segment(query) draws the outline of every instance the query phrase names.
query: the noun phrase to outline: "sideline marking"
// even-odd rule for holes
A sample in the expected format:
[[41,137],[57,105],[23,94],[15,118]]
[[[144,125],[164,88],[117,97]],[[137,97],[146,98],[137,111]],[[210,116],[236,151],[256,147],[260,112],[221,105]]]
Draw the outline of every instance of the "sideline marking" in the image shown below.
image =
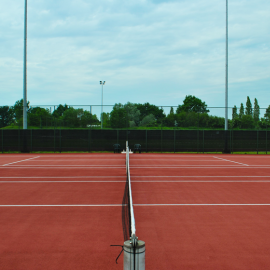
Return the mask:
[[23,160],[19,161],[6,164],[5,164],[1,166],[6,166],[17,163],[26,161],[38,158],[41,156],[36,156],[38,157],[35,157]]
[[221,160],[230,162],[240,164],[245,166],[249,166],[249,165],[242,163],[229,160],[221,158],[214,156],[213,155],[214,158],[219,159]]
[[[133,206],[270,206],[270,204],[133,204]],[[0,207],[122,207],[122,204],[103,204],[93,205],[95,204],[87,205],[81,205],[77,204],[79,205],[0,205]]]

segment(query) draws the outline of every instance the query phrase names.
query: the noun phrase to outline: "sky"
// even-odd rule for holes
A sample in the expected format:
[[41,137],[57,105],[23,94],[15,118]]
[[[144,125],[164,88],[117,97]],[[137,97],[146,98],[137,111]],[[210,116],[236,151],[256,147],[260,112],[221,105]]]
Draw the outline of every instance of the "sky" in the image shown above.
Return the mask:
[[[28,87],[28,99],[31,105],[56,105],[60,104],[77,105],[101,105],[101,88],[99,81],[104,79],[104,104],[127,103],[125,102],[142,103],[148,102],[159,106],[176,106],[182,103],[186,95],[193,95],[203,100],[210,107],[225,107],[225,40],[226,0],[174,0],[170,1],[156,0],[131,0],[127,1],[113,0],[28,0]],[[270,19],[270,0],[229,0],[229,107],[245,103],[248,95],[252,102],[257,98],[261,109],[270,106]],[[23,62],[24,0],[0,0],[0,105],[12,105],[23,96]]]

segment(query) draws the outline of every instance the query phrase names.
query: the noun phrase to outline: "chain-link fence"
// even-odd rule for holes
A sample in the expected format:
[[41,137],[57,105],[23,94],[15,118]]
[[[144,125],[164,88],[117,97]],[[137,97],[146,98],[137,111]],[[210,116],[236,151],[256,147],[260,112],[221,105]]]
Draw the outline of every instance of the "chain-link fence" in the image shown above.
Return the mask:
[[270,146],[270,133],[266,130],[260,131],[253,130],[249,131],[235,130],[226,131],[222,130],[133,130],[117,130],[85,129],[81,130],[77,129],[54,129],[8,130],[0,130],[1,153],[8,152],[65,152],[74,151],[78,152],[113,151],[113,145],[117,143],[124,149],[127,139],[132,150],[134,144],[141,144],[142,152],[196,152],[200,153],[211,152],[247,152],[268,153]]

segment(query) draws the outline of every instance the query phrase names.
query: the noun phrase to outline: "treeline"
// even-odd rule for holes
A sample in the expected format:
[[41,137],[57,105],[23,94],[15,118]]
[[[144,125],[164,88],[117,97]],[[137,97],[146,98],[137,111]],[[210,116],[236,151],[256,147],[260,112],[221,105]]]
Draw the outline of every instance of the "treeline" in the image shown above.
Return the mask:
[[[100,127],[102,121],[103,128],[125,128],[148,127],[165,127],[198,128],[224,128],[225,122],[224,117],[210,115],[205,102],[194,96],[189,95],[184,98],[183,104],[178,106],[175,111],[171,106],[170,113],[166,115],[161,107],[147,103],[142,104],[137,103],[115,104],[111,112],[102,114],[102,119],[99,119],[95,114],[83,109],[76,109],[67,105],[60,105],[52,112],[48,109],[37,107],[31,107],[28,102],[28,127],[50,128],[55,127],[78,128]],[[235,105],[232,111],[232,120],[229,120],[229,128],[244,129],[259,129],[267,127],[270,122],[270,105],[266,110],[264,117],[260,118],[260,108],[257,99],[254,100],[254,106],[253,108],[249,97],[247,97],[246,106],[241,103],[239,111]],[[0,107],[0,128],[10,126],[22,126],[23,116],[23,100],[19,100],[12,106],[6,106]]]
[[267,127],[270,123],[269,121],[270,119],[270,104],[268,107],[265,112],[264,117],[260,118],[260,107],[256,98],[254,100],[254,106],[253,108],[250,99],[248,95],[245,108],[242,102],[240,105],[239,111],[235,105],[233,108],[231,126],[233,128],[250,129],[254,129],[254,128],[258,129]]

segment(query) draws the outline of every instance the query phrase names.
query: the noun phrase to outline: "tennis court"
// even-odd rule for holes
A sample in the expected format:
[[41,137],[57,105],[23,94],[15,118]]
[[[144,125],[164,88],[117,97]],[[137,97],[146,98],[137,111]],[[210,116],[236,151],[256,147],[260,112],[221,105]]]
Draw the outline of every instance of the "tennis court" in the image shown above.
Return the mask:
[[[146,269],[268,269],[270,264],[269,250],[270,246],[270,157],[263,155],[256,156],[248,155],[182,154],[142,154],[130,154],[130,169],[137,236],[146,243]],[[125,154],[97,154],[0,154],[0,263],[1,269],[123,269],[123,256],[116,265],[115,260],[122,248],[109,245],[123,245],[122,218],[122,202],[126,181]]]

